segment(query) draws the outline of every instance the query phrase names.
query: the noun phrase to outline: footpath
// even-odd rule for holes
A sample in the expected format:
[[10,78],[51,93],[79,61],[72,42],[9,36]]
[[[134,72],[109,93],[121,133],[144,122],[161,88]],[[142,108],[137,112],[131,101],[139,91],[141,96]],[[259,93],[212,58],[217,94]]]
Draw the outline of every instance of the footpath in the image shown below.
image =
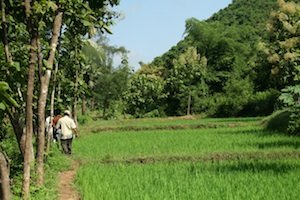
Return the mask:
[[76,172],[79,167],[79,163],[73,160],[71,165],[71,169],[67,171],[64,171],[59,174],[59,200],[80,200],[80,197],[74,186],[74,183]]

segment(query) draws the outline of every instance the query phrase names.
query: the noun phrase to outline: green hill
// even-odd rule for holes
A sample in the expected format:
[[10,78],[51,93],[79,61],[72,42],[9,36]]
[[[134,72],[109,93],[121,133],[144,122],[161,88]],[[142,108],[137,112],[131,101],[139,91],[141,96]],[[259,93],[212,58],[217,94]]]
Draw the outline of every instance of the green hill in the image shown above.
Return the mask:
[[[156,109],[168,115],[181,115],[185,114],[188,100],[191,104],[192,113],[205,113],[212,116],[224,117],[231,116],[246,116],[267,115],[272,112],[278,94],[276,85],[270,75],[270,67],[263,54],[259,51],[258,46],[259,42],[263,41],[267,38],[266,25],[269,17],[272,11],[277,9],[277,0],[234,0],[229,6],[212,15],[209,19],[202,21],[192,18],[186,20],[186,35],[184,39],[180,41],[164,54],[154,59],[151,63],[142,65],[135,77],[153,77],[149,81],[152,85],[154,80],[160,80],[159,85],[163,85],[163,90],[159,92],[160,97],[164,97],[154,104],[155,106],[143,111],[146,113]],[[201,57],[204,57],[207,62],[206,67],[206,74],[198,79],[192,79],[190,74],[182,75],[183,72],[178,70],[174,63],[191,46],[196,48]],[[143,84],[139,83],[143,91],[150,87],[147,81],[143,80]],[[187,80],[178,80],[179,73],[183,77],[191,77],[187,85]],[[155,97],[151,97],[151,99],[160,99]],[[191,100],[189,100],[188,96],[191,96]],[[135,91],[138,86],[135,85]]]
[[227,7],[214,14],[214,15],[207,20],[208,21],[218,21],[224,24],[229,26],[234,25],[249,25],[253,27],[260,28],[264,26],[265,22],[268,18],[271,11],[277,8],[276,2],[278,1],[274,0],[233,0],[233,2]]

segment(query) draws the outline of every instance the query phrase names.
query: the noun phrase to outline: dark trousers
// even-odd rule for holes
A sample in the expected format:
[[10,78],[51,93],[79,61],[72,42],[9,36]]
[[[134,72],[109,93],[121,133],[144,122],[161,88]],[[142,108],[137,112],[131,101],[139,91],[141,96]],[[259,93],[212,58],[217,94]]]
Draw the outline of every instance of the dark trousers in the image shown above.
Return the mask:
[[64,153],[70,155],[72,154],[72,139],[74,138],[69,138],[71,139],[61,139],[61,145]]

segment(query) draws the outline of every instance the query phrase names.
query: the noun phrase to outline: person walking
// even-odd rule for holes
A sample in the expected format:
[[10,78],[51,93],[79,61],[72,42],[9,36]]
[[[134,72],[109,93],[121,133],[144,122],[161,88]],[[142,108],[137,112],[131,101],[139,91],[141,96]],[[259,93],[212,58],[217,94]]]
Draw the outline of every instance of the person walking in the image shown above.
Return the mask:
[[79,137],[79,134],[76,125],[74,121],[71,117],[71,113],[69,110],[65,110],[67,111],[64,111],[64,116],[58,120],[57,124],[56,125],[56,129],[61,129],[61,133],[60,140],[63,151],[65,154],[70,155],[72,154],[72,142],[74,134],[75,134],[76,137]]
[[45,132],[47,136],[47,138],[52,138],[53,136],[53,129],[51,121],[51,116],[49,116],[46,118],[45,125]]
[[61,134],[61,130],[56,128],[56,126],[58,122],[58,120],[62,117],[61,115],[61,111],[62,110],[58,109],[54,111],[54,117],[52,121],[53,131],[53,142],[56,143],[54,142],[59,142],[59,137]]

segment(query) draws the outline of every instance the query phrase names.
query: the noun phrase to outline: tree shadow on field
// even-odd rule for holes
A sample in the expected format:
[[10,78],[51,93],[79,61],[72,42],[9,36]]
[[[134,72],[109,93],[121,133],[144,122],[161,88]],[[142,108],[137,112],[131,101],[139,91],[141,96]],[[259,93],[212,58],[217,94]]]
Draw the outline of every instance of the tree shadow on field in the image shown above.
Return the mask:
[[246,162],[233,163],[232,165],[231,163],[225,164],[221,164],[214,169],[218,172],[240,172],[261,173],[267,173],[282,174],[287,173],[291,171],[296,171],[300,170],[300,164],[292,163],[281,163],[277,161],[278,162],[270,162],[256,161],[248,162],[244,161]]
[[279,131],[275,131],[267,130],[263,129],[260,133],[259,136],[264,137],[277,136],[275,135],[281,136],[279,135],[284,136],[292,136],[296,138],[299,136],[299,135],[287,133],[288,132]]
[[260,149],[281,148],[286,147],[295,149],[299,149],[300,147],[300,141],[289,141],[279,140],[281,141],[265,142],[260,142],[253,145],[257,146]]
[[262,137],[278,136],[287,136],[292,137],[299,138],[300,134],[290,134],[286,132],[283,131],[269,130],[262,128],[252,128],[243,130],[238,128],[239,129],[234,129],[227,132],[231,134],[233,133],[238,134],[251,134],[256,135]]
[[265,131],[264,130],[256,129],[252,128],[254,129],[248,129],[242,130],[238,128],[236,129],[232,129],[224,131],[225,130],[218,131],[222,134],[228,134],[232,135],[230,134],[241,135],[259,135],[257,136],[263,135]]

